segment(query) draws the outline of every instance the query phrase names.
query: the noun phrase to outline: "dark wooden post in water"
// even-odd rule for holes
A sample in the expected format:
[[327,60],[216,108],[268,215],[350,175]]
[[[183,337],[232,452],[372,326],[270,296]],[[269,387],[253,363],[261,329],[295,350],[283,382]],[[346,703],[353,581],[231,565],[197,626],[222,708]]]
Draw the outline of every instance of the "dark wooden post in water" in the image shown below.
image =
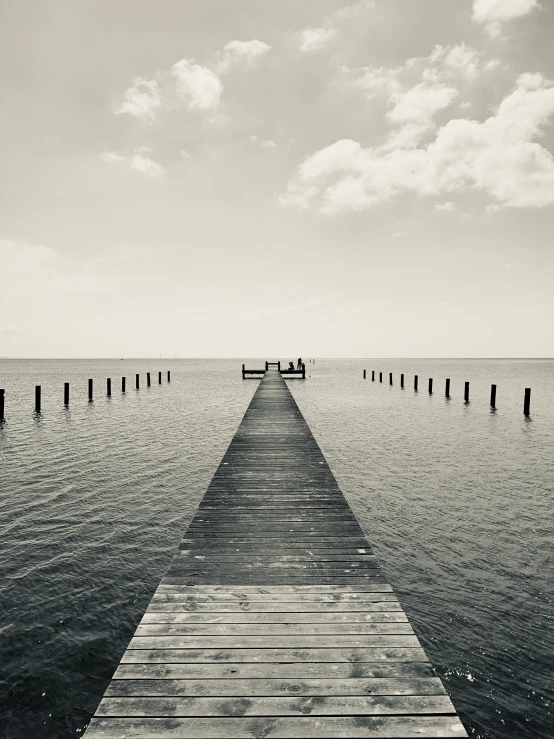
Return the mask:
[[363,379],[366,379],[366,371],[364,368],[363,373]]
[[111,391],[111,378],[107,378],[107,396],[110,397],[111,397],[112,392]]
[[428,383],[428,390],[429,394],[433,394],[433,379],[431,378],[429,378]]
[[5,391],[4,389],[0,389],[0,423],[2,423],[5,419]]
[[529,417],[530,413],[531,390],[531,388],[525,388],[524,403],[524,415]]
[[121,388],[123,393],[127,392],[126,391],[126,378],[124,377],[122,377],[122,386]]
[[93,400],[93,379],[89,378],[88,383],[88,400],[91,401]]
[[[268,362],[266,359],[265,366],[265,370],[268,371]],[[243,366],[244,368],[244,365]]]
[[64,406],[68,406],[69,404],[69,383],[67,382],[65,383],[64,384]]
[[450,378],[447,378],[445,384],[445,397],[449,398],[450,396]]
[[302,379],[305,379],[305,374],[306,370],[305,369],[305,363],[302,363]]
[[382,372],[380,372],[379,375],[379,382],[383,383],[382,382]]
[[171,380],[171,375],[169,369],[167,372],[167,382],[169,383]]
[[390,373],[389,374],[389,383],[392,387],[393,383],[393,376],[392,372]]
[[104,698],[85,733],[85,739],[114,739],[118,737],[309,737],[468,737],[427,657],[283,377],[273,366],[264,374],[239,427],[223,457],[169,567],[134,634]]
[[41,410],[41,387],[42,386],[39,385],[35,386],[35,412],[40,414]]
[[405,374],[401,373],[401,388],[404,389],[404,375]]
[[464,401],[467,403],[469,403],[469,384],[471,384],[467,381],[465,382],[464,393]]
[[243,362],[242,367],[242,378],[244,381],[245,377],[245,365]]
[[375,381],[375,371],[372,371],[372,381]]
[[496,390],[497,388],[496,384],[491,384],[491,388],[490,403],[491,408],[496,408]]
[[140,385],[139,374],[136,374],[136,389],[139,390]]
[[[162,384],[162,373],[160,370],[158,373],[158,384]],[[244,368],[244,365],[243,366]]]
[[418,391],[418,375],[414,375],[414,391]]
[[151,381],[150,372],[147,372],[147,387],[150,387],[151,385]]

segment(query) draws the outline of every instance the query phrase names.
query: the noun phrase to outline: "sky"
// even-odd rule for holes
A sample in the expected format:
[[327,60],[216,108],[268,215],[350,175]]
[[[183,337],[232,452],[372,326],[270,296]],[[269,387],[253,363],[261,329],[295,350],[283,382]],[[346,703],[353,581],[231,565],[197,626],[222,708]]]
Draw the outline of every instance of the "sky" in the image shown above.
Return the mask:
[[0,0],[0,161],[0,357],[409,357],[554,357],[554,81],[554,4],[546,0],[263,0],[17,0]]

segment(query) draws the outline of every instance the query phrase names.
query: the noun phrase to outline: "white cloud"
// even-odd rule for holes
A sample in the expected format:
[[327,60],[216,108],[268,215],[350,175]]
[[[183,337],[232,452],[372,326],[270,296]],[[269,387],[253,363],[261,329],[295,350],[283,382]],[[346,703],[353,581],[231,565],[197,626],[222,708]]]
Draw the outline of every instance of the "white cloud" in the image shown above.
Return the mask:
[[160,165],[149,157],[150,149],[146,147],[138,147],[134,152],[130,159],[130,168],[148,177],[155,178],[159,177],[164,171]]
[[277,144],[273,140],[269,139],[261,141],[256,135],[250,136],[250,140],[254,143],[264,148],[276,148]]
[[126,157],[115,152],[106,151],[101,156],[103,161],[112,164],[117,164],[125,161]]
[[453,212],[457,211],[456,205],[452,201],[448,201],[443,203],[435,203],[434,208],[435,212]]
[[115,165],[125,163],[133,170],[145,176],[152,178],[158,178],[164,171],[161,165],[151,159],[149,155],[151,150],[146,147],[139,147],[134,150],[133,154],[128,157],[112,152],[105,152],[100,156],[104,162]]
[[177,107],[185,107],[189,110],[211,111],[218,107],[223,89],[221,81],[215,73],[206,67],[198,64],[192,59],[183,58],[174,64],[170,71],[170,75],[174,79],[176,87],[176,99]]
[[538,0],[473,0],[473,12],[472,17],[475,22],[484,26],[490,37],[498,36],[502,29],[502,26],[507,22],[527,15],[540,6]]
[[141,120],[150,121],[154,119],[158,110],[161,106],[162,102],[160,91],[158,83],[155,79],[149,80],[138,76],[133,79],[133,85],[125,91],[122,103],[114,109],[115,115],[128,114]]
[[312,52],[320,50],[329,44],[336,35],[337,33],[336,29],[319,27],[321,28],[312,28],[303,30],[300,35],[300,40],[299,47],[302,52]]
[[458,95],[458,90],[450,86],[438,83],[421,82],[405,92],[395,92],[390,96],[391,109],[387,114],[387,118],[395,123],[405,124],[411,122],[432,125],[433,118],[436,113],[448,107]]
[[252,64],[262,56],[270,52],[271,46],[264,42],[259,40],[241,41],[235,40],[226,44],[222,51],[217,53],[216,58],[216,68],[219,73],[228,73],[232,67],[238,63]]
[[469,93],[484,71],[491,71],[497,64],[496,60],[485,61],[484,54],[464,44],[452,46],[435,46],[428,56],[409,58],[399,67],[388,67],[351,69],[342,66],[335,84],[344,89],[359,92],[368,101],[382,100],[388,121],[401,128],[390,133],[384,148],[391,150],[396,146],[400,148],[412,148],[418,145],[423,137],[437,126],[437,116],[449,107],[464,93]]
[[404,191],[423,195],[438,195],[469,190],[481,191],[498,207],[527,208],[541,207],[554,203],[554,159],[551,153],[535,141],[554,113],[554,87],[539,74],[526,74],[519,77],[515,88],[502,102],[495,113],[482,122],[468,119],[453,119],[439,129],[433,141],[425,147],[400,149],[364,148],[356,141],[341,140],[307,157],[298,168],[281,200],[283,204],[302,208],[315,207],[323,212],[338,213],[364,209],[393,198]]

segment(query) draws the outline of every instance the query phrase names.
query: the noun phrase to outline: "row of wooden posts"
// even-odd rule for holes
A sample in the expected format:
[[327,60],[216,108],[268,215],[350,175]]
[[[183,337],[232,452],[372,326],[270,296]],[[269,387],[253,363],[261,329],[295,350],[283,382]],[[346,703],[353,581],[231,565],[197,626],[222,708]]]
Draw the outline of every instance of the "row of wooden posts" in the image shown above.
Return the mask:
[[[525,388],[524,401],[524,415],[529,417],[530,413],[531,388]],[[492,409],[496,409],[496,396],[497,384],[491,384],[490,405]],[[470,383],[465,380],[464,387],[464,402],[469,403],[469,391]],[[450,378],[446,378],[445,385],[445,397],[450,398]],[[433,378],[428,378],[428,390],[429,394],[433,394]],[[414,375],[414,391],[418,391],[419,378],[418,375]],[[400,374],[400,385],[403,390],[404,386],[404,374]],[[393,373],[389,371],[389,385],[393,385]],[[383,372],[379,372],[379,382],[383,383]],[[372,369],[372,381],[375,381],[375,371]],[[366,379],[366,371],[364,368],[363,373],[363,378]]]
[[[35,388],[35,413],[41,413],[41,407],[42,387],[38,384]],[[0,423],[5,420],[5,390],[0,388]],[[70,385],[68,381],[64,385],[64,406],[69,406]],[[93,379],[88,378],[88,398],[89,402],[93,402]],[[111,378],[107,378],[106,383],[106,395],[111,398],[112,392],[112,382]],[[136,390],[140,390],[140,374],[135,374],[135,386]],[[121,392],[126,393],[126,377],[121,377]],[[151,387],[151,373],[147,371],[146,376],[147,387]],[[162,372],[158,371],[158,384],[162,384]],[[167,372],[167,382],[171,382],[171,374],[169,370]]]

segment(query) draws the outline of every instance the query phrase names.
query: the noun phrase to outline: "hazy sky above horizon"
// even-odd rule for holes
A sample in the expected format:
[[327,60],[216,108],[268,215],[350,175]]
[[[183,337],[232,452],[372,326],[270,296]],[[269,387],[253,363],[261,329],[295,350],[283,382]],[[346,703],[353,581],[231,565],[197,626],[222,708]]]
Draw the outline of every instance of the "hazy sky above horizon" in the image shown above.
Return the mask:
[[162,0],[0,0],[0,88],[2,96],[0,222],[0,356],[38,357],[149,356],[388,356],[449,357],[554,356],[554,157],[554,4],[546,0],[299,0]]

